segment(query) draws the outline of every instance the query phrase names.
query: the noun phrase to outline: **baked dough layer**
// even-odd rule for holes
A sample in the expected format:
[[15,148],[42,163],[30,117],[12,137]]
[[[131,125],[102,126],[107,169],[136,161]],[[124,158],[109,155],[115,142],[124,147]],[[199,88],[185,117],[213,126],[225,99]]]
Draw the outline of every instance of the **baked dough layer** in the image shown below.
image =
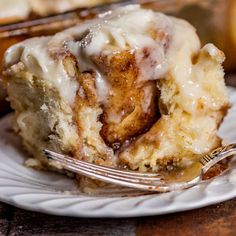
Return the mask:
[[117,167],[127,165],[130,169],[142,171],[153,171],[175,165],[186,165],[200,156],[221,145],[221,140],[217,135],[217,130],[227,111],[229,103],[224,82],[224,73],[221,65],[224,60],[224,54],[212,44],[208,44],[201,48],[200,42],[193,27],[185,21],[171,17],[149,10],[142,9],[138,6],[127,6],[102,15],[97,19],[89,21],[50,37],[33,38],[13,46],[5,53],[5,66],[4,79],[12,106],[15,111],[15,126],[27,150],[37,161],[31,161],[27,163],[44,169],[49,163],[42,153],[42,149],[46,148],[74,156],[76,158],[99,164]]

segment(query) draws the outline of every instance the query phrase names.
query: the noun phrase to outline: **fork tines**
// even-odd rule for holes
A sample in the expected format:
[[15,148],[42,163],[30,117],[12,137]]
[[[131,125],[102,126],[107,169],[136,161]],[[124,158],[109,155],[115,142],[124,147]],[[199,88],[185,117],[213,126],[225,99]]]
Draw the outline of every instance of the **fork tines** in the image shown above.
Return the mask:
[[134,171],[125,170],[117,169],[110,167],[102,166],[82,161],[57,153],[53,152],[49,150],[44,150],[44,154],[49,158],[59,163],[64,169],[93,178],[103,181],[115,184],[125,184],[126,186],[133,187],[137,188],[137,184],[141,187],[146,189],[151,190],[155,188],[159,185],[163,183],[163,179],[161,175],[156,173],[142,173]]

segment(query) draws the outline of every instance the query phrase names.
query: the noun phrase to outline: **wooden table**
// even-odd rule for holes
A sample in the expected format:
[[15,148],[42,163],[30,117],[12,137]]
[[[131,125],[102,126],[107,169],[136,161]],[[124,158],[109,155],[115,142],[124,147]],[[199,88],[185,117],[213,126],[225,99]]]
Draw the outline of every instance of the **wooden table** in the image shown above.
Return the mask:
[[76,218],[52,216],[26,211],[4,204],[0,204],[0,235],[10,235],[14,236],[23,235],[59,235],[100,236],[131,236],[135,235],[146,236],[150,236],[154,235],[159,236],[220,236],[236,236],[236,199],[223,203],[195,210],[161,216],[135,218],[117,219],[94,219]]
[[[199,236],[236,236],[236,197],[235,199],[219,204],[195,210],[161,216],[133,218],[119,219],[92,219],[80,218],[60,217],[31,212],[19,209],[15,207],[6,204],[0,203],[0,236],[10,235],[14,236],[23,235],[56,235],[101,236],[129,236],[133,235],[144,236]],[[236,86],[236,75],[227,78],[227,83]]]

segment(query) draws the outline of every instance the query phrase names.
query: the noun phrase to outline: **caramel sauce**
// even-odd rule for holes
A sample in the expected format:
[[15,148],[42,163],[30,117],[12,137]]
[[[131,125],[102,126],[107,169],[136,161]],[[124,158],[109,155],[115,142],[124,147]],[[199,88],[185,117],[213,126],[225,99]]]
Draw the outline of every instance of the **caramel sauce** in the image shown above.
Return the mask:
[[[151,192],[133,189],[123,187],[119,186],[103,184],[100,183],[94,187],[87,188],[86,193],[86,194],[99,196],[122,197],[134,197],[153,194],[157,194],[157,192]],[[168,182],[185,182],[193,179],[199,175],[201,171],[202,167],[202,166],[199,162],[195,162],[190,166],[184,168],[176,167],[175,169],[167,171],[167,170],[161,172],[165,177]],[[211,168],[207,171],[207,173],[203,175],[203,180],[207,180],[217,176],[221,174],[228,169],[231,158],[227,158],[216,164]]]
[[[161,173],[169,183],[180,182],[186,182],[192,180],[200,175],[201,175],[202,166],[198,161],[196,162],[195,162],[189,166],[185,167],[176,167],[169,171],[161,171]],[[212,178],[218,176],[228,169],[231,158],[227,158],[212,166],[203,176],[202,180],[207,180]]]
[[203,180],[207,180],[217,176],[219,175],[228,169],[230,161],[231,161],[232,157],[228,157],[230,158],[227,158],[223,160],[216,164],[212,167],[204,174],[203,179]]

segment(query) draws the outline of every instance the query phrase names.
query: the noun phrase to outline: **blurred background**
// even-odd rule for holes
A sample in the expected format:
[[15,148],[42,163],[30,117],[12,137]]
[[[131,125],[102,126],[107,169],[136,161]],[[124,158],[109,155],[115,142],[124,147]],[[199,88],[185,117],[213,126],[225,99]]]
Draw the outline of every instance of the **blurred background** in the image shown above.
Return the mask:
[[[144,8],[148,8],[185,19],[195,26],[203,44],[211,42],[221,49],[226,55],[226,60],[224,66],[226,73],[229,74],[236,72],[236,0],[157,0],[153,1],[141,0],[111,1],[113,0],[0,0],[0,74],[2,70],[2,58],[5,51],[9,46],[30,37],[53,34],[64,29],[77,24],[86,19],[92,18],[104,11],[123,5],[132,3],[140,3]],[[5,100],[6,95],[0,80],[0,116],[10,111],[9,104]]]

